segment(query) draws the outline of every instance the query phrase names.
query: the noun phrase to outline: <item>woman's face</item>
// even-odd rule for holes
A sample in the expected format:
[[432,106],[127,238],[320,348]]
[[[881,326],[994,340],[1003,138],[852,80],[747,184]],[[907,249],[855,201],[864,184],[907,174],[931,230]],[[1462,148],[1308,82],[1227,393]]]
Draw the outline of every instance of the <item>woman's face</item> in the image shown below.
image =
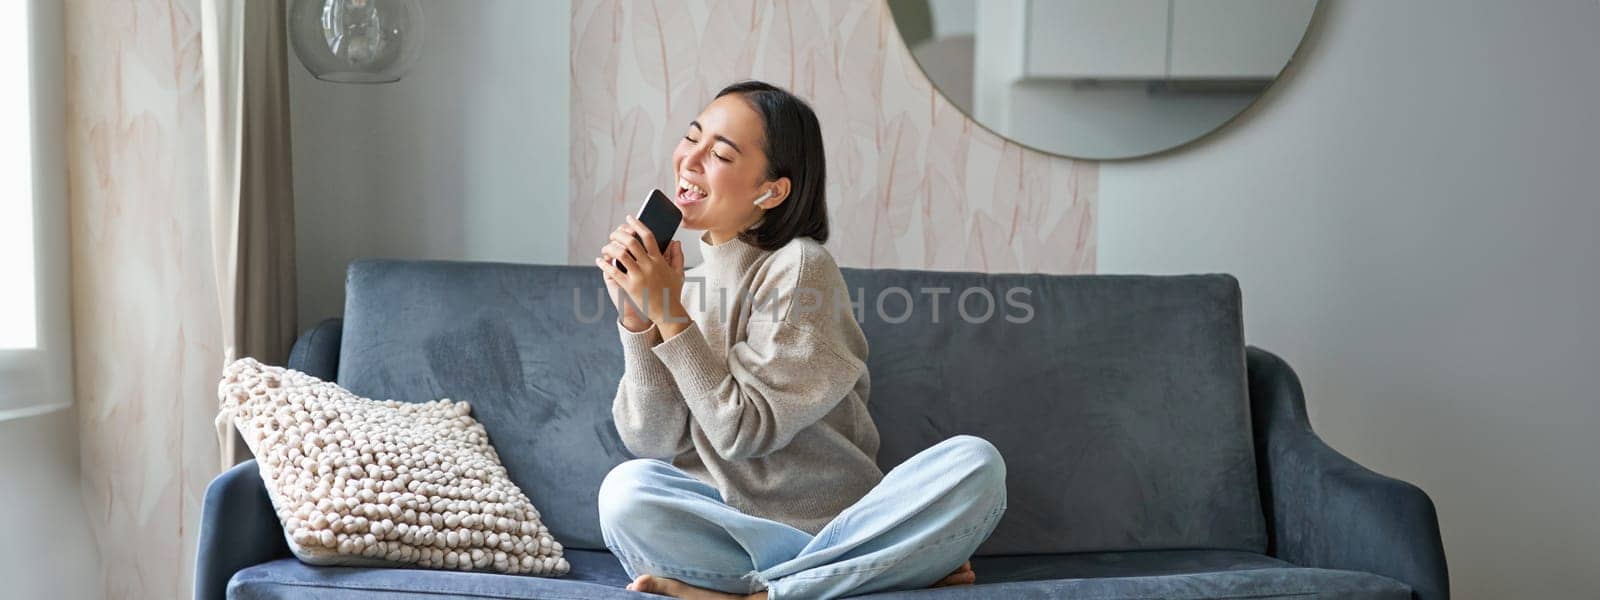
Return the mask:
[[719,243],[733,237],[759,220],[762,210],[753,203],[769,188],[775,193],[760,204],[768,208],[776,206],[787,193],[787,177],[771,183],[766,180],[768,164],[764,151],[764,126],[760,115],[738,94],[730,94],[715,100],[691,123],[674,151],[673,162],[676,179],[675,203],[683,211],[683,228],[711,231],[712,243]]

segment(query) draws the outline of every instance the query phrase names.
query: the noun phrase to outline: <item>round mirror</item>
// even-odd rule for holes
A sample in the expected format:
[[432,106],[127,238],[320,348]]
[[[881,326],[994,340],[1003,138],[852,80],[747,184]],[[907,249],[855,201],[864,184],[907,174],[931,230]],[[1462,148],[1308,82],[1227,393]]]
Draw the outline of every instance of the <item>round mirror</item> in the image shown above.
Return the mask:
[[888,0],[893,19],[910,51],[930,80],[950,101],[983,126],[1024,146],[1067,157],[1098,160],[1140,157],[1181,146],[1221,127],[1251,104],[1277,78],[1299,46],[1316,6],[1316,0]]

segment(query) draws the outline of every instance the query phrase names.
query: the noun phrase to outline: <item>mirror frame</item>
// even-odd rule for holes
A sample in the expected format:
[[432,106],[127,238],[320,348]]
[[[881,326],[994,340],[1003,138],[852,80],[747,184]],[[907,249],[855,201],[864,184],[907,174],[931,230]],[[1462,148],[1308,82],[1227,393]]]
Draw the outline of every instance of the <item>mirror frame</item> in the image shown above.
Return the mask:
[[1271,81],[1253,98],[1238,111],[1202,134],[1178,144],[1140,154],[1109,158],[1096,158],[1077,156],[1030,145],[998,132],[952,101],[928,73],[907,43],[895,19],[890,0],[879,0],[887,15],[902,49],[934,91],[972,123],[1004,141],[1041,154],[1077,161],[1094,162],[1114,162],[1131,161],[1162,156],[1189,148],[1214,137],[1257,107],[1279,84],[1302,57],[1313,34],[1320,31],[1320,23],[1324,20],[1326,8],[1330,3],[1323,0],[1316,0],[1306,26],[1302,32],[1295,47]]

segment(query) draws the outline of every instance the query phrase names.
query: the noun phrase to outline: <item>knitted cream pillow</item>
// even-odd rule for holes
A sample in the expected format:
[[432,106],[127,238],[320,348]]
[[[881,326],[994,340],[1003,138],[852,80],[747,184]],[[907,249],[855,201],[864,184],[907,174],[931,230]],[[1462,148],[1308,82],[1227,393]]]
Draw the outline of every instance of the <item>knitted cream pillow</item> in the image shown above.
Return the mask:
[[404,566],[558,576],[570,571],[561,545],[554,540],[527,496],[511,482],[482,426],[471,417],[468,404],[444,399],[420,404],[370,400],[306,374],[244,358],[227,365],[219,386],[219,424],[233,422],[257,458],[260,471],[293,553],[305,562],[321,565]]

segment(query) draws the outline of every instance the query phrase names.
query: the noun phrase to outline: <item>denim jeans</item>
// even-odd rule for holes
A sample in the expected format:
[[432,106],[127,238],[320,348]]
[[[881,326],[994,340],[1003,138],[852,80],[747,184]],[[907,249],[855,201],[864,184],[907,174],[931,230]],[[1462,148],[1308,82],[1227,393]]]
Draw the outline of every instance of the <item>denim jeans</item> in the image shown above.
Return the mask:
[[832,598],[883,591],[927,587],[957,569],[992,532],[1006,507],[1005,464],[991,443],[975,436],[957,435],[924,450],[889,471],[866,495],[836,516],[814,536],[789,525],[743,513],[726,504],[716,489],[664,461],[644,458],[623,462],[607,474],[599,493],[599,511],[603,537],[630,577],[648,574],[676,579],[697,587],[742,594],[767,590],[770,599]]

